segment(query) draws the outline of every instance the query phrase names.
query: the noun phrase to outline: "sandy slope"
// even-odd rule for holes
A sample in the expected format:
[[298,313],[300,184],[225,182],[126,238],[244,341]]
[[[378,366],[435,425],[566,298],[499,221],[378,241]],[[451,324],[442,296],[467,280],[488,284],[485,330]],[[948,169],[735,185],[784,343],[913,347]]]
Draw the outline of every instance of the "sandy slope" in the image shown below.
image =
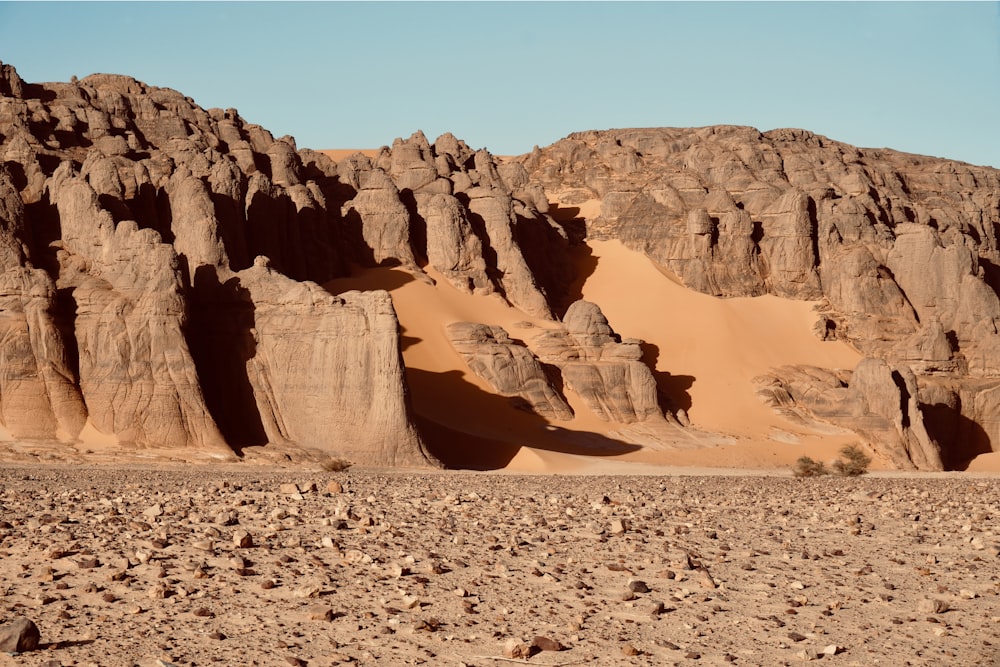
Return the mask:
[[449,344],[443,328],[452,321],[473,321],[503,326],[512,336],[529,344],[540,329],[555,324],[529,317],[496,296],[483,297],[460,293],[430,268],[431,281],[400,269],[368,269],[327,285],[333,291],[380,288],[391,290],[402,328],[403,349],[417,420],[431,445],[450,465],[530,471],[595,470],[613,458],[658,465],[704,465],[726,467],[785,467],[804,454],[831,459],[842,444],[856,440],[853,435],[812,433],[786,421],[756,400],[751,379],[778,364],[807,363],[831,367],[854,367],[859,355],[841,343],[822,343],[810,331],[815,318],[813,304],[770,297],[751,299],[717,299],[683,288],[643,256],[616,242],[596,242],[581,250],[579,260],[582,282],[578,287],[584,298],[600,304],[618,334],[647,340],[647,357],[655,362],[659,381],[678,406],[686,409],[695,427],[683,438],[702,437],[702,432],[724,433],[726,444],[708,442],[706,446],[654,451],[621,442],[620,425],[599,421],[572,392],[567,396],[577,416],[573,421],[550,423],[529,412],[515,407],[513,400],[495,395],[484,381],[473,375]]
[[324,154],[331,158],[333,161],[338,162],[356,153],[361,153],[369,157],[373,157],[377,154],[379,149],[325,149],[323,150],[318,150],[317,152]]
[[784,364],[811,364],[824,367],[853,368],[861,356],[842,342],[822,342],[810,331],[817,318],[813,303],[770,296],[722,299],[688,290],[642,255],[630,250],[617,241],[596,241],[589,244],[597,266],[582,288],[583,298],[599,304],[612,325],[621,336],[640,338],[655,348],[656,370],[671,376],[666,381],[676,403],[687,408],[693,425],[742,436],[766,436],[775,428],[789,431],[790,425],[765,406],[754,395],[752,378]]

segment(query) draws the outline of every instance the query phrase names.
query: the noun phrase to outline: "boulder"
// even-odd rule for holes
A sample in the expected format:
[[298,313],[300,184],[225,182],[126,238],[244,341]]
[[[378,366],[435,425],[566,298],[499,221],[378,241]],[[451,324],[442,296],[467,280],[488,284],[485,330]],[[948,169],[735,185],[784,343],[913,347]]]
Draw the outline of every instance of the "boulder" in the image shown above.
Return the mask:
[[458,322],[447,325],[446,329],[450,342],[473,372],[487,382],[498,393],[504,396],[517,396],[526,401],[533,411],[544,418],[565,421],[573,419],[573,412],[563,397],[552,385],[543,367],[526,346],[513,341],[502,327],[466,322]]

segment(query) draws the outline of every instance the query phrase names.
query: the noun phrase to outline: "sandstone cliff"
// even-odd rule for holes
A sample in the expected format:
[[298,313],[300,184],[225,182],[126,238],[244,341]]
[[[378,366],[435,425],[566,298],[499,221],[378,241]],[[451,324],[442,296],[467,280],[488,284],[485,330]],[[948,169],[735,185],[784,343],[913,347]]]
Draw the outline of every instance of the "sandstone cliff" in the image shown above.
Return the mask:
[[[690,288],[723,297],[769,294],[820,301],[826,306],[817,327],[820,336],[845,340],[867,355],[916,373],[916,411],[934,406],[938,416],[954,409],[956,418],[982,422],[977,396],[1000,385],[997,328],[1000,317],[997,231],[1000,220],[1000,174],[996,170],[886,150],[860,149],[800,130],[760,132],[752,128],[723,126],[693,129],[637,129],[579,133],[521,158],[531,177],[543,185],[566,215],[597,206],[600,213],[585,220],[589,238],[617,238],[677,275]],[[951,466],[977,452],[965,449],[954,431],[937,429],[926,446],[943,454],[890,454],[898,464],[937,469],[943,456]],[[785,385],[802,384],[802,373],[788,370]],[[991,431],[988,440],[1000,442],[1000,432]],[[813,390],[825,393],[823,380]]]
[[322,287],[367,267],[395,268],[425,285],[438,281],[475,298],[498,299],[545,327],[522,343],[497,324],[445,321],[455,352],[496,394],[516,398],[546,422],[572,422],[581,409],[652,444],[684,438],[685,411],[664,395],[640,341],[619,339],[596,304],[582,301],[571,253],[589,239],[618,239],[694,290],[721,297],[772,295],[818,302],[816,335],[850,344],[866,357],[854,370],[778,367],[758,380],[760,397],[795,422],[827,421],[854,431],[898,468],[957,467],[1000,442],[1000,248],[1000,174],[995,170],[885,150],[860,149],[799,130],[758,131],[751,128],[643,129],[580,133],[516,159],[501,160],[446,133],[431,143],[420,131],[366,156],[359,153],[338,162],[246,121],[234,109],[203,109],[182,94],[117,75],[93,75],[72,83],[28,84],[8,64],[0,68],[0,439],[79,445],[98,434],[122,449],[158,449],[222,457],[261,451],[277,456],[339,457],[372,465],[438,465],[415,423],[393,296],[380,291],[334,293]]
[[225,456],[263,445],[292,456],[301,451],[375,465],[435,464],[412,422],[394,309],[387,294],[331,295],[318,286],[349,273],[351,266],[399,265],[430,282],[421,267],[431,267],[461,291],[479,295],[497,294],[530,315],[553,319],[572,274],[564,257],[568,235],[546,212],[548,200],[519,163],[503,164],[447,134],[431,145],[420,132],[383,149],[373,160],[357,155],[338,163],[243,120],[234,110],[203,109],[181,94],[117,75],[93,75],[69,84],[26,84],[8,64],[0,67],[0,255],[4,301],[0,414],[8,437],[77,441],[82,433],[103,435],[124,447],[174,449]]

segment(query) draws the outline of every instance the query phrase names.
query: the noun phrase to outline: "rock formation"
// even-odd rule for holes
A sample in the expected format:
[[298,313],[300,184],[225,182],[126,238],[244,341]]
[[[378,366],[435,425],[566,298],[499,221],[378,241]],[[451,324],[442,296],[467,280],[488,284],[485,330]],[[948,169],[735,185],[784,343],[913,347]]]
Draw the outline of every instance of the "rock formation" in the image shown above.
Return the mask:
[[559,368],[567,386],[579,395],[593,413],[603,420],[627,424],[663,418],[663,411],[658,402],[656,383],[649,368],[642,361],[641,341],[632,339],[622,340],[612,329],[597,304],[579,300],[570,306],[563,319],[563,328],[540,333],[534,342],[540,361]]
[[[0,416],[8,438],[61,440],[71,445],[86,432],[104,436],[127,448],[157,448],[223,457],[259,445],[377,465],[424,465],[434,462],[412,424],[399,349],[397,319],[386,293],[333,296],[314,283],[343,275],[349,262],[364,262],[363,250],[353,246],[339,210],[357,191],[339,180],[336,166],[326,165],[329,174],[302,160],[291,138],[274,139],[262,128],[246,123],[232,110],[204,110],[175,91],[151,87],[124,76],[95,75],[70,84],[24,84],[10,66],[3,66],[0,105],[0,262],[1,328]],[[402,247],[388,244],[395,260],[413,263]],[[396,208],[406,229],[410,213],[397,197]],[[378,172],[370,169],[363,180],[374,183]]]
[[540,415],[566,421],[574,416],[564,396],[551,384],[544,367],[559,375],[559,382],[580,396],[591,412],[604,421],[626,424],[663,419],[665,414],[658,402],[657,386],[649,367],[642,362],[641,340],[620,340],[596,304],[579,299],[568,308],[561,326],[542,331],[527,345],[511,340],[504,328],[468,322],[453,323],[447,327],[450,340],[472,370],[504,396],[520,396]]
[[[420,131],[368,156],[357,154],[337,162],[244,120],[234,109],[203,109],[182,94],[117,75],[98,74],[70,83],[30,84],[0,64],[0,438],[79,444],[96,433],[126,449],[154,448],[226,458],[264,446],[279,455],[340,457],[373,465],[436,465],[413,421],[395,311],[386,292],[334,294],[324,286],[360,267],[397,266],[427,284],[440,278],[467,295],[495,296],[551,327],[523,345],[497,327],[462,322],[448,329],[456,350],[498,394],[520,397],[539,414],[558,421],[573,417],[562,390],[572,391],[600,418],[619,425],[669,423],[639,341],[619,340],[596,304],[582,303],[568,253],[583,239],[620,239],[696,290],[721,297],[771,295],[819,302],[818,336],[850,343],[867,357],[852,373],[795,366],[776,369],[760,384],[766,400],[796,419],[821,419],[853,429],[899,467],[955,467],[1000,441],[996,408],[1000,401],[1000,247],[1000,172],[944,160],[849,146],[800,130],[757,131],[751,128],[645,129],[579,133],[520,158],[501,160],[446,133],[431,144]],[[573,218],[583,205],[600,215]]]
[[[975,408],[977,391],[990,391],[999,381],[997,334],[1000,317],[997,231],[1000,220],[1000,174],[996,170],[886,150],[860,149],[800,130],[757,131],[753,128],[724,126],[692,129],[637,129],[579,133],[520,158],[528,171],[564,209],[598,201],[601,215],[586,222],[589,238],[617,238],[677,275],[687,287],[722,297],[768,294],[819,301],[825,304],[817,332],[824,338],[839,338],[905,374],[906,367],[914,370],[916,410],[950,404],[962,419],[979,420]],[[935,468],[940,457],[908,449],[913,466]],[[955,440],[955,432],[935,432],[931,450]],[[786,371],[785,386],[795,385],[802,372]],[[942,391],[954,393],[956,400],[934,403]]]
[[526,346],[516,343],[502,327],[458,321],[447,326],[447,333],[452,344],[475,374],[487,381],[496,392],[504,396],[520,396],[534,412],[545,418],[566,421],[573,418],[573,412],[562,395],[552,385],[542,365]]
[[84,433],[104,435],[126,448],[159,448],[223,456],[266,444],[281,452],[307,451],[374,465],[434,464],[412,422],[394,309],[386,293],[332,295],[319,285],[348,274],[350,265],[398,264],[419,275],[429,265],[461,291],[500,295],[529,314],[552,319],[571,275],[562,254],[569,247],[563,229],[546,215],[547,199],[519,163],[501,165],[486,151],[474,151],[450,134],[431,145],[420,132],[381,151],[373,161],[358,154],[339,163],[243,120],[234,110],[203,109],[178,92],[146,85],[126,76],[96,74],[68,84],[27,84],[10,65],[0,65],[0,297],[3,301],[0,392],[0,415],[7,438],[76,441]]

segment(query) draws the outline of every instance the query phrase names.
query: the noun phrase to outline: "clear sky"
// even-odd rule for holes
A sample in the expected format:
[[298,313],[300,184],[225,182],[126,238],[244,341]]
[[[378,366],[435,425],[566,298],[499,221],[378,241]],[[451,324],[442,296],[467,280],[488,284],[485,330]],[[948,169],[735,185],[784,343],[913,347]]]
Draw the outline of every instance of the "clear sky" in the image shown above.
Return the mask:
[[431,141],[445,130],[496,154],[518,154],[581,130],[657,126],[749,125],[759,128],[800,127],[859,146],[891,148],[1000,167],[1000,4],[993,2],[771,2],[308,2],[298,3],[0,2],[0,60],[14,65],[28,82],[62,81],[96,72],[126,73],[153,85],[178,89],[204,107],[236,107],[247,120],[264,125],[277,136],[292,134],[302,148],[370,148],[422,129]]

